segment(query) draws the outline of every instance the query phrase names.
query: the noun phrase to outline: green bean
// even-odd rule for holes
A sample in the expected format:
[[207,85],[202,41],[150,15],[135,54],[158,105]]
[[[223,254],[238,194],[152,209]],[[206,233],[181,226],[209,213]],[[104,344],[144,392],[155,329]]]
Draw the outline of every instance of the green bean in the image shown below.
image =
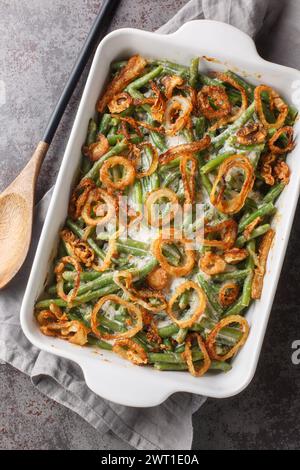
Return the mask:
[[124,141],[122,141],[118,143],[113,147],[97,161],[94,164],[90,170],[85,176],[85,180],[87,178],[96,179],[98,176],[99,171],[103,163],[109,158],[113,156],[122,154],[122,152],[128,148],[128,144]]
[[118,252],[121,253],[131,254],[138,257],[142,256],[147,256],[149,253],[149,246],[147,250],[143,248],[142,248],[132,245],[132,243],[127,243],[128,240],[124,241],[119,239],[116,244]]
[[244,229],[254,220],[258,217],[260,217],[261,218],[271,214],[272,213],[276,210],[275,207],[272,202],[268,202],[270,203],[263,204],[255,211],[247,216],[243,221],[239,223],[238,230],[239,233],[243,232]]
[[206,121],[204,116],[200,116],[195,118],[195,133],[197,140],[198,140],[202,139],[205,133],[205,131]]
[[191,87],[196,88],[198,83],[198,79],[199,61],[199,57],[196,57],[191,60],[190,68],[189,73],[189,84]]
[[109,343],[105,341],[94,337],[90,335],[88,335],[88,344],[94,346],[96,346],[102,349],[108,350],[112,350],[112,345]]
[[242,280],[246,278],[249,273],[249,270],[247,269],[241,269],[243,270],[238,270],[230,271],[216,275],[213,276],[213,280],[219,282],[223,282],[231,280]]
[[221,154],[210,160],[204,165],[202,166],[200,170],[201,174],[205,174],[210,172],[215,169],[229,157],[235,153],[233,152],[227,152],[222,154]]
[[[80,280],[83,281],[90,281],[98,278],[104,274],[96,271],[82,271],[80,275]],[[73,271],[65,271],[62,275],[65,281],[72,282],[76,279],[77,273]]]
[[255,103],[253,102],[241,115],[236,121],[229,126],[220,134],[212,139],[211,143],[213,147],[217,148],[222,146],[227,139],[231,135],[234,133],[241,127],[250,119],[253,114],[255,110]]
[[[148,355],[148,359],[150,363],[175,363],[185,363],[185,361],[181,353],[171,352],[166,352],[162,353],[149,353]],[[198,350],[192,353],[193,362],[194,361],[198,361],[202,359],[203,359],[203,353]]]
[[212,86],[223,86],[223,85],[222,81],[216,78],[212,78],[202,73],[199,73],[199,78],[201,82],[203,85]]
[[222,307],[219,303],[214,291],[212,288],[211,284],[200,274],[197,275],[197,280],[201,287],[205,293],[208,299],[210,304],[218,316],[222,315],[223,311]]
[[240,235],[237,239],[236,244],[238,247],[242,247],[248,240],[251,240],[256,238],[266,233],[270,228],[270,224],[263,224],[254,229],[251,233],[248,239],[245,238],[244,235]]
[[99,128],[99,132],[104,135],[107,135],[108,131],[111,124],[111,115],[107,113],[105,114],[103,114],[103,115],[100,122]]
[[[90,246],[101,260],[104,260],[105,256],[104,252],[103,251],[91,237],[87,237],[87,241]],[[74,222],[70,219],[68,218],[66,222],[66,224],[80,239],[84,236],[84,231]]]
[[122,60],[118,61],[114,61],[111,65],[111,69],[113,72],[117,72],[121,70],[127,63],[129,61],[125,60]]
[[[100,289],[88,292],[82,295],[77,297],[72,303],[72,305],[78,305],[82,303],[86,303],[92,300],[94,300],[119,290],[119,287],[113,284],[107,286]],[[52,303],[53,303],[60,307],[68,307],[67,302],[62,299],[58,298],[54,298],[50,299],[44,299],[37,302],[36,307],[38,309],[44,309],[49,308]]]
[[232,315],[237,315],[241,313],[244,309],[245,307],[243,303],[242,296],[242,294],[237,301],[224,313],[224,317],[226,317]]
[[247,260],[247,268],[249,271],[249,273],[245,279],[243,286],[243,288],[241,298],[241,303],[244,307],[248,307],[250,303],[251,299],[251,290],[254,273],[254,263],[253,258],[251,255],[251,251],[255,251],[255,242],[256,241],[252,240],[247,244],[247,248],[248,250],[250,255]]
[[[158,370],[165,371],[183,371],[188,369],[188,368],[186,363],[167,363],[158,362],[154,363],[154,368]],[[230,364],[224,361],[212,361],[210,366],[210,370],[221,370],[226,373],[227,372],[232,368]]]
[[154,62],[162,66],[163,66],[164,72],[168,74],[174,74],[179,76],[185,79],[189,79],[189,68],[185,66],[170,62],[171,61],[165,60],[159,60]]
[[143,75],[132,82],[130,84],[127,88],[126,91],[131,92],[128,90],[134,89],[138,89],[143,87],[152,80],[157,77],[162,73],[163,69],[163,68],[160,64],[159,66],[144,75]]
[[225,72],[225,75],[229,76],[229,77],[234,79],[237,83],[245,89],[248,97],[251,100],[249,101],[253,101],[254,97],[254,91],[255,87],[254,86],[250,84],[238,75],[233,72],[229,70]]
[[283,190],[285,186],[285,184],[283,183],[276,183],[278,184],[274,185],[264,197],[263,199],[263,203],[266,203],[273,202],[276,200]]

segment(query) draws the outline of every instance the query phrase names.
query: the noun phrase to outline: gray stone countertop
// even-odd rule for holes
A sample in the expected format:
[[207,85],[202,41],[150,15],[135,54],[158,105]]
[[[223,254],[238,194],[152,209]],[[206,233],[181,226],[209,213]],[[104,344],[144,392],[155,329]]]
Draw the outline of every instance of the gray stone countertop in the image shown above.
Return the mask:
[[[0,33],[1,37],[0,56],[0,80],[5,83],[6,103],[0,110],[0,192],[20,172],[42,134],[48,118],[59,95],[99,7],[100,0],[50,0],[0,0]],[[300,211],[298,207],[290,241],[256,375],[247,389],[238,396],[223,400],[209,400],[193,417],[194,431],[193,449],[299,449],[300,427],[300,382],[299,378],[300,366],[293,365],[291,359],[293,340],[300,339],[299,292],[300,268]],[[76,414],[42,395],[33,387],[28,378],[8,365],[0,365],[0,449],[107,449],[127,447],[109,435],[101,436]],[[169,19],[187,0],[123,0],[111,28],[130,26],[154,30]],[[54,183],[85,80],[86,73],[80,82],[62,121],[40,175],[37,194],[38,200]],[[268,58],[267,38],[261,42],[262,53]]]

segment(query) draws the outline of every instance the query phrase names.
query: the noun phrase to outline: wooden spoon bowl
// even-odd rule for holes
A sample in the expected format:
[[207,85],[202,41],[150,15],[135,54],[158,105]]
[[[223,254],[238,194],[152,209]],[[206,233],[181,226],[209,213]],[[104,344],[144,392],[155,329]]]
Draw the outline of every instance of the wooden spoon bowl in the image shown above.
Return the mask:
[[47,152],[49,145],[44,142],[40,142],[37,147],[30,161],[20,174],[2,194],[0,197],[0,289],[6,286],[19,270],[25,260],[29,247],[31,238],[34,202],[34,195],[37,176],[42,162]]

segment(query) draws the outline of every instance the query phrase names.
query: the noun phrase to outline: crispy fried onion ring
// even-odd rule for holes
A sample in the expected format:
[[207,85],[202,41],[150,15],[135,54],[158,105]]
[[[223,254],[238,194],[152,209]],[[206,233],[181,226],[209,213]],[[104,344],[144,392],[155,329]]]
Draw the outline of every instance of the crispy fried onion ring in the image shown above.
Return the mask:
[[190,99],[186,97],[179,95],[175,95],[167,101],[165,113],[165,131],[168,136],[172,136],[174,135],[187,125],[190,115],[192,111],[192,104]]
[[261,168],[260,172],[266,184],[272,186],[275,184],[275,180],[278,180],[282,182],[286,185],[289,183],[290,171],[289,167],[286,162],[281,160],[277,160],[275,154],[269,153],[262,157]]
[[[133,163],[135,167],[136,173],[136,178],[140,179],[147,176],[151,176],[156,170],[158,165],[159,159],[158,153],[156,148],[149,142],[143,142],[138,146],[134,145],[133,147],[132,145],[131,156],[131,160]],[[144,171],[140,172],[137,169],[139,162],[141,158],[141,152],[144,148],[148,148],[149,149],[151,154],[152,154],[152,160],[150,165],[148,169]]]
[[[243,155],[233,155],[229,157],[220,165],[217,177],[216,176],[210,196],[211,203],[221,212],[227,214],[234,214],[240,211],[243,206],[248,195],[252,188],[254,181],[254,169],[247,157]],[[226,177],[232,169],[241,169],[244,173],[244,181],[239,194],[230,199],[226,199],[223,197],[226,187]]]
[[234,247],[229,250],[225,251],[223,256],[226,263],[231,264],[236,264],[242,261],[247,258],[249,254],[247,249]]
[[[101,298],[95,305],[92,312],[91,319],[91,327],[93,332],[98,338],[102,338],[110,340],[121,338],[128,338],[132,337],[141,330],[143,326],[142,313],[139,307],[130,302],[126,301],[120,297],[114,294],[110,294]],[[98,320],[98,312],[101,310],[105,303],[110,301],[120,305],[127,309],[127,311],[131,318],[130,328],[123,332],[108,333],[98,330],[98,328],[101,324],[101,316]],[[135,325],[132,326],[133,321],[135,321]]]
[[82,150],[84,155],[89,158],[92,162],[94,162],[100,159],[104,154],[108,152],[110,146],[108,141],[106,137],[102,134],[98,134],[96,142],[91,144],[88,146],[84,146]]
[[81,215],[82,210],[88,198],[90,191],[95,188],[95,184],[93,180],[89,178],[81,180],[81,181],[75,188],[72,193],[69,206],[69,213],[70,217],[74,220],[78,219]]
[[68,248],[71,252],[73,257],[77,259],[78,261],[83,263],[87,267],[91,267],[93,263],[94,259],[94,253],[87,243],[83,240],[78,239],[72,231],[67,229],[65,229],[60,232],[61,237]]
[[80,322],[76,320],[70,321],[64,321],[60,322],[50,323],[46,325],[40,326],[40,329],[43,334],[47,336],[57,337],[61,339],[67,340],[71,343],[82,346],[87,343],[87,336],[90,331],[87,327]]
[[[60,259],[54,270],[56,275],[57,283],[57,293],[59,297],[69,304],[76,298],[80,284],[80,275],[82,270],[80,264],[76,258],[69,256],[67,256]],[[73,265],[76,271],[76,276],[74,282],[74,287],[68,295],[64,293],[64,284],[63,273],[67,264]]]
[[230,113],[231,109],[231,105],[229,99],[225,90],[223,87],[216,85],[205,85],[198,93],[197,97],[198,99],[198,105],[200,110],[205,117],[209,120],[219,118],[226,116]]
[[[200,236],[196,238],[205,246],[209,246],[218,248],[223,250],[227,250],[233,247],[237,237],[237,233],[238,229],[237,224],[233,219],[229,219],[224,221],[217,224],[211,225],[204,224],[204,238]],[[219,234],[220,238],[211,239],[206,237],[212,234]]]
[[[292,127],[290,126],[284,126],[276,131],[269,141],[269,145],[270,151],[274,154],[282,154],[286,153],[290,151],[294,148],[293,133],[294,132]],[[276,143],[281,136],[282,135],[286,135],[287,137],[287,143],[285,147],[281,147],[277,145],[276,144]]]
[[[161,188],[151,192],[146,199],[145,206],[146,210],[145,214],[148,225],[154,227],[161,227],[166,224],[171,222],[174,218],[176,214],[179,209],[179,205],[177,196],[175,192],[168,188]],[[170,204],[169,210],[164,215],[160,215],[161,204],[156,204],[162,197],[168,200]]]
[[[238,349],[244,345],[247,339],[249,332],[249,326],[246,319],[239,315],[230,315],[230,316],[223,318],[213,329],[210,333],[207,339],[206,343],[206,347],[208,351],[210,358],[215,360],[224,361],[230,358],[236,353]],[[233,323],[238,323],[241,327],[242,332],[242,336],[239,340],[228,352],[223,355],[217,354],[215,345],[218,334],[225,326],[232,324]]]
[[263,143],[265,140],[267,135],[267,131],[261,123],[257,122],[251,122],[237,131],[236,136],[237,143],[243,145],[250,145]]
[[156,121],[162,123],[164,119],[165,112],[166,106],[166,102],[163,93],[155,83],[156,82],[151,82],[151,87],[156,96],[155,100],[151,108],[151,110],[152,118]]
[[[190,154],[185,154],[181,156],[180,163],[180,170],[184,189],[185,197],[185,203],[189,204],[193,203],[195,198],[195,177],[197,169],[197,161],[195,157]],[[190,168],[188,167],[190,162]]]
[[68,321],[68,317],[67,317],[66,313],[62,312],[61,308],[52,302],[49,307],[49,310],[42,310],[38,312],[37,313],[36,317],[37,321],[40,326],[45,326],[56,321],[64,322],[62,321]]
[[[135,169],[133,165],[127,158],[120,156],[113,156],[104,162],[100,170],[100,179],[103,184],[110,189],[119,190],[123,190],[134,182],[135,178]],[[123,176],[119,180],[113,181],[112,177],[109,171],[116,166],[120,166],[124,169]]]
[[[193,268],[195,261],[195,254],[193,248],[193,243],[189,240],[181,237],[181,234],[176,232],[175,230],[170,229],[167,234],[161,233],[157,239],[155,239],[152,245],[152,251],[154,255],[158,261],[161,267],[169,274],[173,276],[183,276],[189,274]],[[180,244],[184,247],[185,255],[185,260],[183,265],[179,266],[174,266],[170,264],[166,258],[163,253],[163,248],[165,244]]]
[[243,235],[247,241],[249,239],[252,233],[256,226],[260,223],[262,219],[260,217],[256,217],[253,221],[248,224],[243,232]]
[[129,59],[127,63],[114,78],[109,84],[106,89],[102,96],[98,101],[97,105],[97,109],[99,113],[103,113],[106,107],[116,94],[120,93],[131,81],[138,77],[142,73],[144,69],[147,64],[146,60],[142,57],[138,55],[134,55]]
[[228,123],[234,122],[237,118],[239,118],[241,114],[245,111],[248,106],[248,99],[246,91],[243,86],[242,86],[233,78],[225,74],[221,73],[216,73],[216,77],[224,83],[227,83],[240,92],[242,101],[240,108],[233,114],[231,114],[231,113],[220,119],[219,123],[217,123],[217,127],[223,126],[224,125]]
[[207,135],[200,140],[190,143],[178,145],[179,146],[172,147],[162,154],[160,155],[159,159],[161,164],[167,163],[177,157],[184,154],[191,154],[199,152],[205,149],[209,146],[211,142],[211,138]]
[[164,269],[160,267],[157,267],[147,275],[146,280],[146,281],[150,288],[157,290],[162,290],[168,287],[169,286],[170,278],[168,274]]
[[164,129],[162,126],[158,127],[156,127],[150,124],[145,121],[135,120],[134,118],[130,117],[122,117],[119,115],[115,115],[113,114],[110,116],[118,118],[121,121],[128,124],[135,130],[138,135],[138,136],[142,137],[143,136],[141,131],[138,127],[142,127],[147,129],[151,131],[159,132],[160,133],[164,133]]
[[128,338],[124,339],[121,339],[116,342],[113,347],[112,351],[116,353],[123,358],[131,362],[136,365],[142,365],[147,364],[148,360],[147,354],[143,347],[136,343],[132,340]]
[[[109,222],[116,214],[116,203],[115,199],[104,190],[99,188],[96,188],[89,192],[89,193],[81,214],[82,217],[86,224],[92,226],[103,225]],[[92,217],[92,213],[96,213],[96,217]]]
[[122,92],[117,94],[113,96],[113,98],[108,104],[108,106],[110,113],[120,113],[124,111],[130,107],[132,105],[133,101],[132,97],[126,92]]
[[184,81],[181,77],[174,75],[171,76],[165,76],[162,80],[162,82],[165,88],[165,95],[167,99],[170,99],[173,95],[174,89],[183,85]]
[[108,245],[105,255],[105,256],[100,265],[94,263],[92,267],[93,267],[93,269],[99,272],[102,272],[108,269],[111,265],[113,256],[117,253],[116,235],[115,237],[115,235],[109,238]]
[[[150,311],[154,313],[160,312],[167,308],[167,303],[164,296],[161,293],[146,289],[142,289],[138,290],[133,287],[133,278],[132,274],[128,271],[120,271],[114,273],[113,279],[116,285],[118,285],[128,297],[132,301],[138,304],[145,309]],[[158,301],[160,303],[157,305],[151,304],[151,299]]]
[[[284,125],[285,120],[288,114],[288,107],[286,103],[282,99],[275,90],[268,86],[264,85],[261,85],[256,87],[254,91],[255,109],[261,122],[266,129],[273,128],[278,128]],[[279,113],[275,123],[269,123],[266,119],[263,108],[262,100],[261,96],[262,92],[268,93],[270,100],[270,109],[276,109]]]
[[222,256],[219,255],[211,252],[205,252],[205,254],[200,258],[199,265],[200,269],[204,272],[209,275],[213,275],[218,274],[224,272],[226,268],[226,264]]
[[[180,328],[190,328],[200,317],[204,313],[206,306],[206,297],[203,291],[199,285],[192,281],[187,281],[182,284],[178,286],[174,294],[169,301],[168,306],[167,312],[169,316],[176,325]],[[192,311],[189,310],[189,315],[185,314],[181,319],[178,313],[174,311],[174,307],[178,302],[183,292],[193,290],[197,296],[197,302],[196,306],[191,305]]]
[[227,282],[221,286],[218,297],[219,297],[220,304],[225,307],[229,306],[235,302],[239,294],[239,286],[237,283],[233,282]]
[[255,269],[252,285],[251,295],[253,299],[259,299],[261,296],[263,285],[263,281],[266,270],[266,265],[268,256],[271,246],[275,233],[274,229],[269,229],[263,237],[259,247],[258,254],[258,265]]
[[[185,350],[183,354],[183,357],[187,364],[189,372],[195,377],[200,377],[205,374],[210,367],[211,361],[205,346],[205,344],[200,334],[196,333],[192,333],[187,336],[185,343]],[[193,340],[197,342],[199,349],[203,355],[203,361],[200,366],[196,366],[193,361],[192,352],[192,348]]]

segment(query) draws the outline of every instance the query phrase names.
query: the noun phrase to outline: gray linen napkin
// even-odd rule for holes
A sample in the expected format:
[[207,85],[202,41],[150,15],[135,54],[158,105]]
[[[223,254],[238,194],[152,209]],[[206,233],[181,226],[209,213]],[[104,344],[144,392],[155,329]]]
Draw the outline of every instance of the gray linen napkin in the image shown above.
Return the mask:
[[[20,306],[43,223],[52,193],[51,189],[38,204],[35,211],[33,237],[30,252],[22,269],[10,285],[1,292],[0,303],[1,320],[0,337],[0,358],[30,376],[35,386],[42,392],[51,398],[75,411],[101,433],[110,431],[131,446],[140,450],[173,449],[190,449],[193,435],[192,422],[192,414],[205,402],[206,398],[185,393],[178,393],[169,398],[160,406],[144,409],[124,407],[102,399],[89,390],[85,383],[81,369],[75,363],[38,350],[29,343],[21,331],[19,320]],[[281,2],[276,0],[191,0],[169,21],[157,31],[161,33],[171,33],[187,21],[200,18],[215,19],[233,24],[253,36],[261,29],[263,23],[271,23],[270,19],[274,18]]]

